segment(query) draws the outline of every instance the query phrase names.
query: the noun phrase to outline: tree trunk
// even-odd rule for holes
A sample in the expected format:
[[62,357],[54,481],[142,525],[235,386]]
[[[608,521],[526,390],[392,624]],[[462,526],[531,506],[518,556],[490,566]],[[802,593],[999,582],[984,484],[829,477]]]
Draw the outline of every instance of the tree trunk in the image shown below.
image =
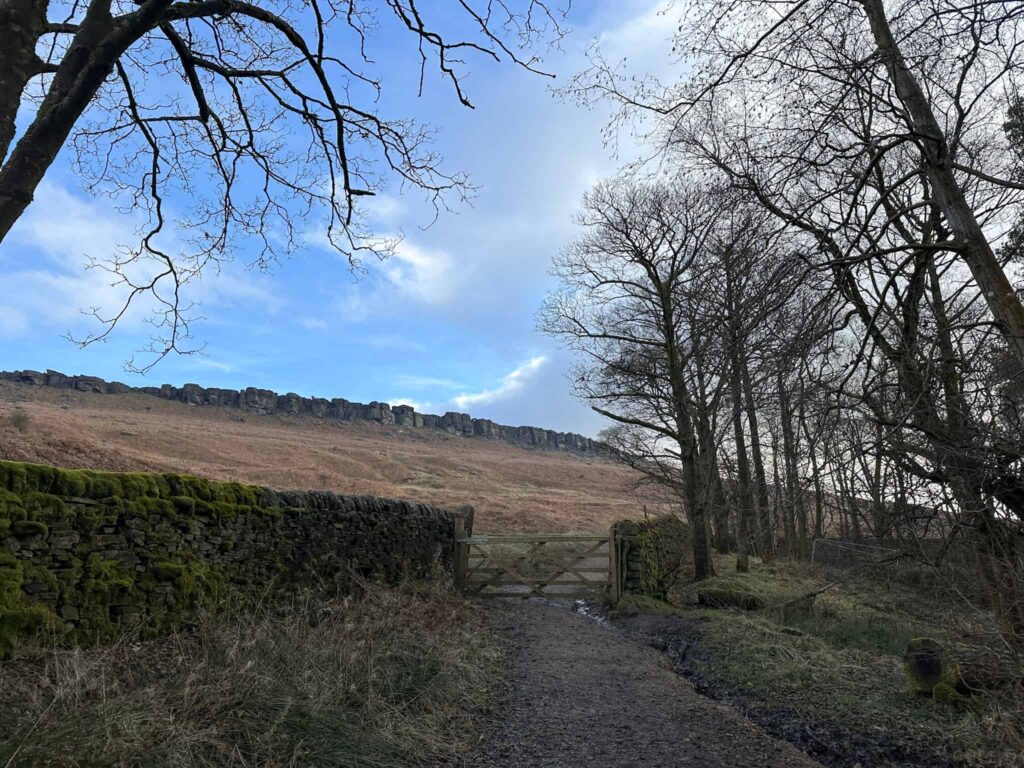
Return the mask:
[[727,500],[721,476],[715,467],[711,476],[712,487],[712,522],[715,538],[715,549],[720,554],[726,554],[734,550],[734,538],[730,526]]
[[771,430],[773,476],[775,491],[772,497],[773,503],[774,519],[782,522],[782,541],[781,554],[791,556],[795,548],[795,522],[793,514],[793,498],[791,494],[791,490],[783,480],[780,464],[781,453],[778,436],[775,430]]
[[798,533],[795,529],[793,533],[796,540],[795,545],[788,548],[791,557],[795,554],[798,559],[804,559],[806,555],[807,536],[806,513],[802,498],[797,469],[797,440],[794,434],[790,396],[781,369],[777,374],[777,386],[779,395],[781,428],[783,439],[783,452],[789,508],[787,514],[787,527],[795,519],[795,527],[800,528]]
[[3,53],[3,65],[0,69],[0,163],[7,155],[16,130],[16,118],[24,90],[30,79],[42,71],[42,63],[35,51],[37,42],[45,29],[47,8],[47,0],[0,0],[0,49]]
[[730,385],[731,394],[733,399],[732,408],[732,415],[737,464],[737,571],[742,572],[749,572],[750,532],[750,518],[753,505],[753,497],[742,415],[742,383],[738,356],[733,345]]
[[766,563],[774,562],[775,556],[774,530],[772,523],[767,481],[761,448],[759,427],[749,366],[745,354],[740,354],[740,361],[743,389],[743,394],[750,432],[750,445],[756,482],[758,519],[757,523],[759,540],[756,549]]
[[824,537],[824,506],[823,491],[817,461],[812,451],[812,464],[813,482],[815,490],[815,508],[814,531],[814,538],[819,539]]
[[922,88],[908,66],[890,28],[882,0],[861,0],[881,59],[885,65],[896,94],[903,106],[908,127],[920,146],[923,169],[932,186],[935,201],[944,214],[949,229],[963,248],[961,254],[1004,336],[1010,350],[1018,362],[1024,363],[1024,309],[954,175],[947,139]]
[[691,400],[677,344],[677,337],[675,297],[669,284],[656,282],[662,326],[662,330],[677,439],[682,467],[684,501],[690,518],[695,582],[711,577],[713,573],[708,537],[707,484],[704,476],[700,446],[696,430],[695,418],[690,405]]
[[705,412],[700,412],[698,419],[698,431],[701,448],[703,479],[705,486],[706,507],[708,511],[709,523],[713,532],[714,546],[719,553],[726,553],[730,551],[730,535],[728,525],[728,510],[717,461],[717,450],[714,433],[710,420]]
[[814,538],[818,539],[823,537],[824,502],[819,467],[816,450],[816,446],[812,440],[810,430],[807,425],[803,405],[801,405],[799,417],[800,426],[808,445],[808,453],[811,464],[812,480],[815,497],[815,513],[813,531]]
[[33,200],[34,194],[45,173],[63,147],[75,125],[106,80],[112,73],[118,60],[127,49],[155,25],[171,0],[149,0],[133,13],[115,20],[111,17],[109,3],[93,2],[61,61],[35,118],[17,142],[0,169],[0,243],[4,239],[14,224]]
[[708,536],[709,525],[706,505],[704,501],[706,497],[701,481],[702,474],[700,457],[695,450],[695,445],[691,442],[688,446],[680,439],[680,448],[683,458],[683,482],[691,527],[692,549],[694,565],[694,581],[700,581],[714,575],[712,566]]
[[1019,535],[1013,529],[1013,525],[1000,518],[995,510],[967,480],[957,477],[951,484],[951,488],[965,518],[973,527],[976,534],[976,550],[978,565],[992,601],[993,611],[1003,630],[1005,636],[1019,648],[1024,648],[1024,577],[1022,571],[1024,564],[1020,546]]

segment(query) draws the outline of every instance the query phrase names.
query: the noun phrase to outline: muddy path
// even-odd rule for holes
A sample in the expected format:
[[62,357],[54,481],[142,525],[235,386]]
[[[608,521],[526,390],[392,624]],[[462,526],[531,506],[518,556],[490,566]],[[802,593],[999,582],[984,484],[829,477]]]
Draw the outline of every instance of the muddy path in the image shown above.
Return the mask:
[[890,768],[966,768],[967,763],[951,759],[932,743],[914,743],[905,739],[895,740],[884,735],[861,731],[822,719],[811,719],[762,698],[752,691],[725,683],[706,674],[705,670],[714,668],[714,658],[701,643],[701,619],[674,615],[640,615],[616,620],[615,628],[635,641],[652,647],[668,658],[674,670],[692,684],[700,694],[727,705],[736,712],[756,723],[775,737],[787,741],[829,768],[867,768],[872,765]]
[[694,768],[807,768],[820,765],[795,747],[774,737],[729,706],[703,696],[674,670],[669,656],[621,632],[562,606],[530,601],[494,601],[484,607],[490,624],[508,643],[512,667],[510,687],[493,730],[464,760],[463,765],[485,768],[574,767],[593,768],[640,766],[647,768],[686,766]]

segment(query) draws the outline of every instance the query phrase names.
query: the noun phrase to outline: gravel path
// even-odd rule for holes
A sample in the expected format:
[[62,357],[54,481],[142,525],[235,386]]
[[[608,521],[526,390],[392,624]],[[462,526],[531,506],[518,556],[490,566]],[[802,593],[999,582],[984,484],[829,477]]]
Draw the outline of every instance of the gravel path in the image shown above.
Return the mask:
[[628,639],[624,634],[563,607],[536,602],[495,600],[486,607],[491,625],[509,641],[513,664],[511,688],[496,729],[463,764],[483,768],[557,767],[618,768],[625,766],[715,768],[803,768],[820,765],[790,745],[777,740],[727,706],[712,701],[696,693],[690,684],[673,672],[663,654]]

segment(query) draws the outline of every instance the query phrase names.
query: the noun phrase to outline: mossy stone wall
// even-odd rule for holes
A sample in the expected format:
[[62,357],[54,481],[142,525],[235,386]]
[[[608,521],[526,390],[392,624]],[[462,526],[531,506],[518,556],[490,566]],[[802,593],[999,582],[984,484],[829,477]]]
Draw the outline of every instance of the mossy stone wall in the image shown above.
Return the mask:
[[256,486],[211,481],[185,475],[79,471],[13,462],[0,462],[0,658],[10,655],[17,636],[45,629],[68,641],[87,642],[116,634],[125,623],[138,621],[147,635],[168,631],[201,610],[215,608],[229,591],[240,589],[256,594],[305,589],[348,589],[354,577],[396,581],[406,577],[423,578],[454,567],[454,522],[461,517],[471,531],[472,508],[453,511],[404,501],[320,492],[282,492]]
[[619,547],[621,591],[640,594],[664,600],[672,586],[685,575],[683,569],[689,561],[691,540],[687,524],[676,516],[667,515],[639,520],[622,520],[612,527],[614,546]]

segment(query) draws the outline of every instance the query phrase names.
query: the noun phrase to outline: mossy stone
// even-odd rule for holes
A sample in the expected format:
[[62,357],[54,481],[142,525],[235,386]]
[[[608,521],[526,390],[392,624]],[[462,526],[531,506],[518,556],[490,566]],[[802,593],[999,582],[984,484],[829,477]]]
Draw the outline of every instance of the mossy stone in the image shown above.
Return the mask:
[[21,538],[26,538],[36,536],[40,536],[45,537],[48,533],[48,528],[46,524],[35,520],[18,520],[12,522],[10,526],[10,532],[15,536]]
[[905,671],[912,691],[920,695],[933,697],[937,701],[949,703],[959,703],[970,695],[970,691],[961,678],[959,667],[938,641],[932,638],[923,637],[910,640],[903,657]]
[[28,601],[21,590],[24,583],[44,583],[56,592],[57,584],[55,577],[44,568],[21,562],[8,552],[0,552],[0,662],[13,658],[16,648],[17,640],[20,635],[35,633],[42,629],[55,630],[63,628],[63,624],[48,606]]
[[688,524],[672,514],[641,520],[626,520],[618,522],[613,527],[616,537],[626,540],[626,561],[623,565],[628,569],[632,562],[639,566],[639,593],[660,600],[666,599],[669,591],[681,577],[690,551],[690,534]]
[[[176,474],[118,473],[88,470],[69,470],[0,460],[0,656],[11,656],[17,638],[46,626],[63,626],[54,610],[68,622],[67,640],[89,643],[117,636],[125,621],[139,619],[143,637],[170,631],[199,611],[220,610],[229,587],[264,597],[309,587],[334,592],[355,561],[380,565],[367,570],[395,580],[424,573],[421,539],[439,545],[449,541],[449,513],[434,515],[432,528],[414,518],[412,527],[399,526],[410,538],[391,552],[390,507],[375,499],[341,504],[325,495],[285,492]],[[437,550],[429,546],[431,563]]]

